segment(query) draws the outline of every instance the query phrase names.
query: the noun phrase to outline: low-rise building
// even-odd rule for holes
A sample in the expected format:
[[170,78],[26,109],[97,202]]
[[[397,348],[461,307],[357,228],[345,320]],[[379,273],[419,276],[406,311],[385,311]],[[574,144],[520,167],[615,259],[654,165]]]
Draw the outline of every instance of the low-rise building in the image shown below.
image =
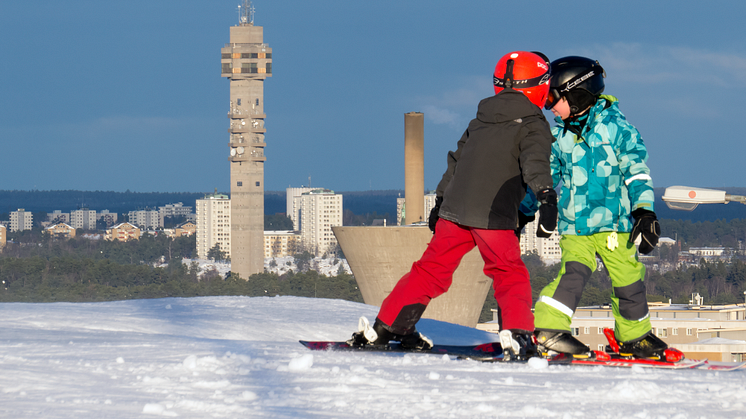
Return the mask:
[[111,228],[106,230],[105,240],[118,240],[122,242],[132,240],[139,240],[141,234],[141,230],[136,226],[130,223],[126,222],[125,223],[121,223]]
[[76,229],[73,227],[65,223],[58,223],[45,228],[45,233],[50,234],[54,238],[63,239],[67,239],[75,237],[76,233]]
[[177,226],[174,230],[175,232],[174,236],[176,237],[187,236],[191,236],[196,234],[197,225],[192,221],[187,221]]
[[[687,358],[698,359],[707,358],[714,361],[734,361],[745,360],[746,354],[746,304],[718,305],[704,305],[698,295],[694,295],[691,304],[649,303],[649,313],[654,333],[670,346],[681,350]],[[608,343],[603,330],[607,328],[614,330],[614,319],[610,305],[578,307],[572,319],[571,333],[593,350],[605,350]],[[499,332],[497,322],[478,324],[479,329],[495,332]],[[711,341],[716,338],[724,339],[720,341]]]
[[296,252],[297,247],[300,242],[300,234],[293,231],[264,231],[264,257],[267,258],[293,256]]

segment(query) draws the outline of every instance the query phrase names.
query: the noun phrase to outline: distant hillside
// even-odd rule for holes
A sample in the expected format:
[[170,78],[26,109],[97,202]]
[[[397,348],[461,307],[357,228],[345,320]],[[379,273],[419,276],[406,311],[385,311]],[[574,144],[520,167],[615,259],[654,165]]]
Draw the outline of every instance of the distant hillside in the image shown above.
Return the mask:
[[[184,193],[154,193],[67,190],[61,191],[16,191],[0,190],[0,213],[8,213],[19,208],[32,212],[51,212],[55,210],[66,212],[85,206],[98,211],[106,209],[112,212],[122,213],[137,209],[152,208],[178,202],[194,207],[196,199],[201,198],[206,194],[202,192]],[[746,219],[746,205],[737,203],[700,205],[696,210],[689,212],[669,209],[661,198],[666,188],[655,188],[656,197],[655,208],[660,219],[688,220],[693,222],[740,219]],[[374,190],[372,191],[336,191],[344,196],[344,209],[356,214],[389,214],[395,217],[396,209],[396,199],[404,194],[404,190]],[[265,191],[265,214],[285,213],[286,209],[286,191]],[[720,188],[731,194],[746,195],[746,188],[733,187],[731,188]]]

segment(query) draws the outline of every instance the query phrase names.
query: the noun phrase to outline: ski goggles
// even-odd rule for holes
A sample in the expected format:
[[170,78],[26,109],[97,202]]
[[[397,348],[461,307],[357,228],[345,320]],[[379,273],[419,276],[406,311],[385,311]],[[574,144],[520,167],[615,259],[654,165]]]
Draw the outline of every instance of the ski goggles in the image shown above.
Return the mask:
[[544,107],[546,110],[550,110],[558,103],[561,98],[559,91],[555,89],[550,88],[547,99],[545,103]]

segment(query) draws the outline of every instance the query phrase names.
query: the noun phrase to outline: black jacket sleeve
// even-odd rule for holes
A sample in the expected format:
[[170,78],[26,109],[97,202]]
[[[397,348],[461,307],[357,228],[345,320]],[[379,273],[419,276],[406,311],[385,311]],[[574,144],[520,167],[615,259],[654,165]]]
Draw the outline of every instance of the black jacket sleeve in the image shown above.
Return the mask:
[[551,153],[551,146],[554,140],[548,122],[544,119],[532,118],[523,128],[526,132],[519,144],[520,155],[519,158],[523,180],[531,189],[536,194],[543,190],[553,187],[553,181],[551,175],[551,170],[549,162]]

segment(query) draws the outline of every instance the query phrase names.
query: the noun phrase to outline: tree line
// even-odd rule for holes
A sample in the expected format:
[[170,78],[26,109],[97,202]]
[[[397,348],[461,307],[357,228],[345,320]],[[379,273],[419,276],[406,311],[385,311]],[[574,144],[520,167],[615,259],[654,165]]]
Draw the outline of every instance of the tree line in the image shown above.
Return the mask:
[[[181,260],[195,258],[195,237],[170,238],[164,235],[144,235],[140,240],[127,242],[92,240],[80,237],[64,240],[56,239],[36,231],[9,233],[11,240],[0,253],[0,301],[50,302],[55,301],[102,301],[137,298],[182,297],[209,295],[293,295],[309,297],[338,298],[361,302],[362,298],[353,277],[341,271],[330,277],[314,271],[308,253],[297,254],[296,262],[300,272],[289,272],[283,275],[264,273],[251,276],[248,281],[234,274],[224,277],[213,271],[201,274],[196,263],[184,265]],[[746,285],[746,266],[740,252],[730,260],[710,262],[703,260],[697,266],[677,268],[663,273],[648,268],[645,280],[649,301],[671,301],[675,303],[688,303],[692,294],[699,293],[709,305],[743,302]],[[740,250],[746,233],[746,219],[727,221],[721,220],[694,223],[680,220],[661,220],[664,235],[679,238],[682,248],[723,245]],[[601,268],[592,274],[581,300],[581,306],[610,303],[611,283],[605,269]],[[529,270],[535,300],[542,288],[556,277],[560,264],[547,266],[535,255],[525,255],[524,260]],[[492,318],[491,310],[496,305],[490,292],[486,299],[481,320],[486,321]],[[674,259],[679,247],[660,246],[661,259]],[[278,218],[273,222],[286,223]]]

